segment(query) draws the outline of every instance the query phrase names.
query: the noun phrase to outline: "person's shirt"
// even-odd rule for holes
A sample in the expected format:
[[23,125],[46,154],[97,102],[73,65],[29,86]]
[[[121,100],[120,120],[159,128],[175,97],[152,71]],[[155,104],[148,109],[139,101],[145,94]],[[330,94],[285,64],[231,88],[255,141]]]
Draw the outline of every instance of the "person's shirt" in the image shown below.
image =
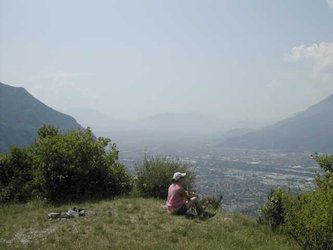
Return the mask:
[[168,195],[167,199],[166,204],[169,210],[172,209],[179,208],[183,205],[187,203],[186,194],[184,188],[180,185],[176,183],[174,183],[170,185],[168,189]]

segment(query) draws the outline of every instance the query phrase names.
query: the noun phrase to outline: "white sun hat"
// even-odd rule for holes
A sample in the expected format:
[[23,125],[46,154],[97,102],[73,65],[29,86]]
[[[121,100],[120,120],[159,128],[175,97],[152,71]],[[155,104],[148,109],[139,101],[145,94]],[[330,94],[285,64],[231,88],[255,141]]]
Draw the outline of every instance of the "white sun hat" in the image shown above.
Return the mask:
[[177,181],[182,178],[186,176],[186,173],[176,172],[175,172],[173,176],[173,180]]

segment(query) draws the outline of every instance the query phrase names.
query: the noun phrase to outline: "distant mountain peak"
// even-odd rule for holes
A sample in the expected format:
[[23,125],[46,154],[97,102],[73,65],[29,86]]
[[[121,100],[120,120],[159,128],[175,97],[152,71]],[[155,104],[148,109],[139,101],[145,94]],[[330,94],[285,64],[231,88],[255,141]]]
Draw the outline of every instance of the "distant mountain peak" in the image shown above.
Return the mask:
[[302,112],[300,112],[275,124],[266,127],[256,132],[251,133],[235,138],[231,138],[220,144],[225,147],[260,149],[269,149],[287,151],[331,152],[333,152],[333,93],[326,98]]

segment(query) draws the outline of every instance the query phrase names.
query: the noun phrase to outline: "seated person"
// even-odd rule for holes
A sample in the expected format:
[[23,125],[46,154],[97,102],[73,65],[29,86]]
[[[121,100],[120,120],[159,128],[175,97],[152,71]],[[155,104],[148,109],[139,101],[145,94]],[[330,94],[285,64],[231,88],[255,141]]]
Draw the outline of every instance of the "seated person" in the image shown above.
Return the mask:
[[184,180],[186,173],[175,172],[173,176],[172,184],[168,187],[168,195],[167,199],[166,204],[168,208],[168,212],[171,214],[180,215],[185,215],[188,209],[194,208],[199,216],[202,215],[206,217],[211,217],[215,215],[208,212],[205,212],[203,208],[199,202],[198,197],[195,193],[186,191],[184,188]]

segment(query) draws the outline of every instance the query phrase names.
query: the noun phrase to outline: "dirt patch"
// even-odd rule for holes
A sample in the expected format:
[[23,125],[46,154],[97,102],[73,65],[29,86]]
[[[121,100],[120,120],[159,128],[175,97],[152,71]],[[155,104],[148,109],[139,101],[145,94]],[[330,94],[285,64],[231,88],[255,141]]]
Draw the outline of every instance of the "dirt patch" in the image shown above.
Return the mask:
[[42,230],[20,231],[16,233],[12,239],[8,240],[1,240],[4,242],[9,245],[15,242],[19,242],[23,244],[27,244],[31,241],[36,239],[39,238],[39,239],[47,236],[53,233],[57,230],[57,227],[53,226],[52,226]]

